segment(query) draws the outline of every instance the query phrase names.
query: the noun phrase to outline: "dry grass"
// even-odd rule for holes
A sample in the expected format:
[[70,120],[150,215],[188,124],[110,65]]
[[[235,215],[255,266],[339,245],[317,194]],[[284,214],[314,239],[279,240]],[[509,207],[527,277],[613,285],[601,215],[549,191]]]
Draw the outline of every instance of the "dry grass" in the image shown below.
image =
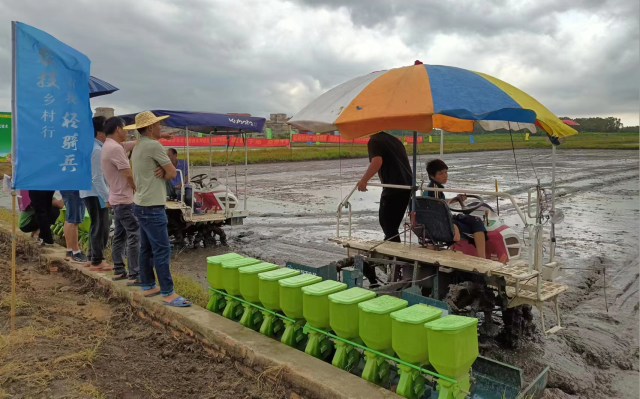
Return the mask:
[[82,349],[78,351],[49,360],[21,359],[18,350],[22,345],[40,340],[51,339],[72,347],[77,347],[83,344],[73,337],[68,337],[61,334],[58,328],[46,328],[39,330],[28,328],[18,329],[14,335],[0,337],[0,347],[3,353],[0,357],[0,362],[4,363],[0,367],[0,387],[8,381],[19,381],[23,380],[30,384],[45,386],[51,381],[60,377],[64,377],[87,367],[91,367],[104,338],[100,337],[91,347]]
[[[5,294],[7,295],[2,296],[0,300],[0,308],[7,307],[5,308],[10,308],[11,304],[11,295],[9,294]],[[25,301],[20,298],[16,298],[16,308],[25,307],[29,307],[30,305],[29,303]]]
[[[63,378],[87,367],[91,367],[98,354],[99,349],[109,333],[109,323],[99,336],[93,336],[88,339],[65,333],[62,325],[49,318],[48,314],[40,314],[41,309],[37,306],[32,306],[18,296],[18,306],[31,307],[32,312],[28,326],[17,328],[14,333],[6,335],[0,334],[0,388],[8,382],[13,381],[24,381],[27,385],[45,387],[56,378]],[[53,343],[60,348],[73,348],[74,352],[59,355],[52,358],[28,356],[21,348],[27,346],[32,347],[40,345],[48,345]],[[5,394],[0,389],[0,398]],[[5,303],[6,297],[0,304]]]
[[[42,338],[57,339],[61,337],[60,331],[60,327],[57,326],[37,329],[31,325],[17,330],[14,334],[6,335],[0,334],[0,350],[3,354],[6,351],[15,350],[19,349],[22,345],[33,343],[38,338]],[[0,353],[0,360],[5,356]]]
[[1,207],[0,208],[0,220],[6,223],[11,224],[12,222],[12,214],[11,210]]
[[285,373],[287,373],[288,369],[286,366],[273,366],[268,368],[261,373],[257,377],[257,381],[258,385],[262,390],[269,389],[277,393],[284,393],[284,389],[283,378]]
[[91,384],[92,383],[84,382],[86,383],[78,384],[76,388],[78,392],[96,399],[101,399],[105,398],[105,394],[101,392],[98,388]]
[[8,162],[3,162],[1,163],[0,164],[0,179],[2,179],[3,178],[5,174],[9,176],[13,175],[12,174],[12,164]]

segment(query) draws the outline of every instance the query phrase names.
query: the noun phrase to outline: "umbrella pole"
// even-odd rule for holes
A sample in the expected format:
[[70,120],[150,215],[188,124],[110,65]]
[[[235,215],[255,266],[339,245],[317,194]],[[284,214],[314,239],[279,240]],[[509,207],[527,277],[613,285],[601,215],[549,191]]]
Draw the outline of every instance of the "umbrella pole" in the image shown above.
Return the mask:
[[[555,212],[555,204],[556,198],[555,194],[556,188],[556,145],[552,145],[552,184],[551,188],[552,194],[552,198],[551,209],[554,214]],[[552,219],[550,231],[551,235],[550,252],[550,256],[549,263],[553,262],[555,257],[555,225]]]
[[244,145],[245,143],[245,172],[244,181],[245,185],[244,192],[244,209],[246,212],[247,208],[247,193],[248,188],[247,184],[248,168],[248,136],[249,135],[245,134]]
[[440,159],[444,158],[443,157],[443,129],[440,129]]
[[[413,131],[413,165],[412,182],[412,186],[414,190],[417,185],[417,131]],[[415,195],[416,197],[416,192],[412,190],[412,194],[411,198],[412,198],[411,210],[415,212],[416,206],[416,202]]]
[[216,132],[215,131],[214,129],[214,132],[209,132],[209,179],[211,179],[212,175],[212,133]]
[[186,128],[186,138],[187,166],[187,176],[191,177],[190,170],[190,156],[189,151],[190,153],[189,142],[189,130],[187,126]]

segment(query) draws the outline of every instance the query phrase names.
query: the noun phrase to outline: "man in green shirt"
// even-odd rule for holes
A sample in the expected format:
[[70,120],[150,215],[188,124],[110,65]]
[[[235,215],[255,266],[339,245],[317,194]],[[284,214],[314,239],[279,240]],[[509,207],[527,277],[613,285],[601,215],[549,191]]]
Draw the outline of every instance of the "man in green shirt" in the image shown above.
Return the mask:
[[[161,136],[161,128],[160,121],[169,116],[157,117],[149,110],[136,115],[134,125],[125,126],[126,130],[137,129],[140,135],[140,139],[131,156],[133,178],[136,189],[134,197],[134,213],[140,225],[140,245],[139,262],[141,287],[147,297],[162,294],[164,305],[180,307],[190,306],[191,302],[175,293],[170,270],[170,261],[171,249],[167,227],[167,218],[165,210],[166,196],[166,181],[170,180],[176,176],[176,170],[159,140]],[[154,267],[160,287],[156,286]]]

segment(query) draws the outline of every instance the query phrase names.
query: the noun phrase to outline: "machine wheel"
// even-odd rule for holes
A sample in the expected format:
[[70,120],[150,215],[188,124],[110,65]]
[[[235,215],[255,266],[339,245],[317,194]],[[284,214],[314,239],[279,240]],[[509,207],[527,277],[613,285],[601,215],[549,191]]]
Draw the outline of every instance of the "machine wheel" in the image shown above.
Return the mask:
[[482,322],[479,326],[479,330],[483,336],[496,337],[500,332],[499,327],[495,325],[493,318],[493,312],[499,301],[494,290],[490,289],[484,284],[468,281],[458,284],[453,284],[449,286],[449,291],[445,297],[445,301],[451,309],[452,313],[469,317],[478,317],[477,313],[483,313],[484,317]]
[[504,328],[499,337],[502,342],[507,346],[513,348],[517,348],[520,344],[523,338],[532,336],[535,330],[535,325],[533,321],[532,307],[529,305],[521,305],[516,307],[505,309],[502,313],[502,319],[504,324]]
[[477,312],[493,311],[497,301],[495,292],[484,284],[468,281],[457,284],[453,284],[449,286],[449,291],[445,297],[445,301],[449,306],[454,314],[465,315],[471,317],[476,317]]

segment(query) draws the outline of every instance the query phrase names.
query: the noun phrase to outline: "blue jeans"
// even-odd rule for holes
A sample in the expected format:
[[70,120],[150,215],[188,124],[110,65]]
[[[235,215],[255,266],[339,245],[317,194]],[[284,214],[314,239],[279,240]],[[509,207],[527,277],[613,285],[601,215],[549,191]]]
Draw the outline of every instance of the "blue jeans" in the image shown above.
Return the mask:
[[66,210],[65,219],[66,222],[72,224],[80,224],[84,221],[85,217],[85,202],[81,199],[79,195],[79,191],[60,191]]
[[174,294],[173,282],[170,270],[170,260],[171,250],[167,228],[168,223],[164,206],[155,206],[147,207],[134,205],[134,213],[140,226],[140,250],[139,257],[140,279],[142,290],[149,290],[156,287],[154,272],[154,267],[159,282],[161,295],[168,296]]

